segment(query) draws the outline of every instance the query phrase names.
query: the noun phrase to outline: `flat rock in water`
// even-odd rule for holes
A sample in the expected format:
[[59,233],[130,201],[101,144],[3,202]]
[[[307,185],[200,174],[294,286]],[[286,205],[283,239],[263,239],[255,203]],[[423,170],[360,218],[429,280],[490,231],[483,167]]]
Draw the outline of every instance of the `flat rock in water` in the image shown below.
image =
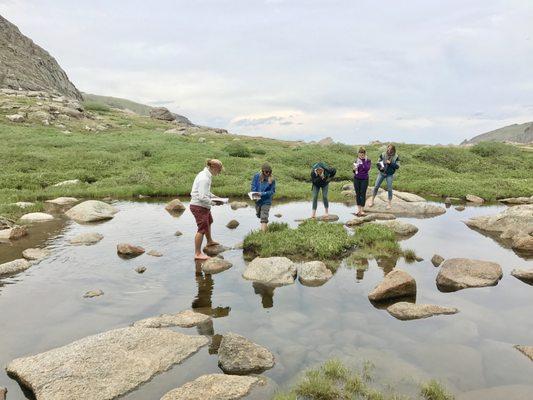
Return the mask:
[[104,202],[96,200],[87,200],[73,207],[64,214],[68,217],[79,223],[83,223],[94,222],[112,219],[118,211],[116,208]]
[[36,213],[30,213],[26,214],[21,217],[20,216],[20,221],[24,223],[43,222],[52,220],[55,218],[51,215],[46,213],[38,212],[34,212]]
[[533,268],[531,269],[513,269],[511,273],[511,275],[515,277],[520,280],[529,284],[533,284]]
[[406,272],[400,269],[394,269],[386,275],[381,283],[376,286],[368,296],[371,301],[382,301],[395,298],[398,298],[416,295],[417,290],[416,283],[413,277]]
[[330,214],[328,215],[323,215],[316,218],[318,221],[325,222],[331,222],[338,221],[339,219],[338,215]]
[[16,240],[28,235],[28,232],[26,226],[22,226],[16,225],[10,228],[0,230],[0,239],[9,240]]
[[144,253],[146,251],[142,247],[129,244],[125,243],[121,243],[117,245],[117,253],[122,256],[129,257],[135,257],[140,255]]
[[393,214],[375,213],[369,213],[369,214],[362,216],[356,216],[345,224],[346,226],[351,227],[357,226],[365,223],[374,221],[379,220],[395,220],[396,218]]
[[50,255],[50,251],[45,249],[35,248],[28,248],[23,251],[22,254],[23,257],[28,260],[41,260],[45,258]]
[[91,290],[86,292],[83,296],[85,298],[91,298],[100,296],[104,294],[104,292],[100,289],[94,289],[96,290]]
[[18,259],[13,261],[1,264],[0,265],[0,276],[15,274],[23,271],[31,267],[32,264],[25,259]]
[[502,276],[502,270],[499,264],[492,262],[461,258],[452,258],[446,260],[442,263],[436,279],[437,287],[442,291],[454,291],[474,287],[479,287],[492,286],[496,285]]
[[260,373],[274,366],[274,356],[269,350],[257,344],[252,342],[246,338],[237,334],[232,333],[228,333],[223,336],[218,352],[219,362],[219,366],[226,374],[244,375],[254,373]]
[[89,233],[84,233],[76,236],[70,240],[70,244],[75,245],[93,245],[97,243],[105,237],[101,234],[97,233],[91,233],[93,232]]
[[71,205],[77,203],[79,200],[77,198],[69,197],[61,197],[54,199],[50,200],[46,200],[45,203],[53,204],[55,205],[62,206]]
[[230,229],[234,229],[238,227],[239,226],[239,222],[236,220],[230,220],[226,225],[226,227]]
[[155,250],[151,250],[147,252],[147,256],[148,255],[155,257],[162,257],[163,255],[163,254]]
[[480,204],[484,203],[484,199],[478,196],[469,194],[470,195],[466,195],[466,200],[469,202],[473,203]]
[[327,282],[333,275],[323,262],[319,261],[312,261],[297,265],[297,268],[299,281],[306,286],[320,286]]
[[219,245],[205,246],[203,250],[205,254],[212,257],[217,255],[229,249],[228,247],[218,244]]
[[461,211],[460,212],[465,210],[465,206],[460,205],[460,206],[455,207],[456,212],[457,211]]
[[289,259],[285,257],[278,257],[262,258],[258,257],[249,263],[242,275],[244,279],[250,280],[274,286],[279,286],[293,284],[297,273],[297,269],[294,263]]
[[401,200],[408,202],[424,202],[427,200],[422,197],[415,194],[409,193],[407,192],[393,191],[393,198],[395,197]]
[[171,201],[165,206],[165,210],[172,213],[173,212],[183,212],[186,208],[183,204],[179,199],[175,199]]
[[446,208],[432,204],[425,201],[406,201],[398,197],[393,197],[390,209],[386,208],[388,204],[387,200],[386,193],[381,193],[383,194],[376,196],[373,207],[365,206],[364,210],[371,213],[378,213],[393,214],[397,216],[416,217],[422,218],[440,215],[446,213]]
[[406,239],[413,236],[418,232],[418,228],[414,225],[403,221],[395,220],[390,221],[378,221],[374,223],[385,226],[392,230],[399,239]]
[[274,215],[276,218],[281,218],[282,216],[282,214],[278,213]]
[[165,329],[153,329],[128,327],[109,331],[84,338],[62,347],[57,348],[32,356],[15,359],[7,365],[6,370],[10,376],[25,384],[39,400],[69,400],[76,399],[109,400],[114,399],[134,389],[143,383],[148,381],[155,375],[186,359],[208,343],[208,339],[203,336],[191,336]]
[[248,207],[248,204],[245,202],[234,201],[230,203],[230,207],[234,210],[236,210],[240,208],[244,208]]
[[133,324],[134,327],[149,328],[159,328],[174,327],[176,326],[184,328],[188,328],[205,323],[211,320],[210,316],[192,311],[193,310],[187,310],[174,314],[163,314],[138,321]]
[[434,254],[431,259],[432,264],[436,267],[438,267],[443,263],[445,259],[441,256],[437,254]]
[[260,384],[261,380],[257,377],[247,376],[241,376],[221,374],[212,374],[208,375],[204,375],[173,390],[164,395],[160,400],[237,400],[247,395],[255,387]]
[[224,271],[232,267],[233,265],[232,263],[227,261],[223,259],[215,258],[211,258],[202,263],[201,268],[204,273],[209,274],[216,274]]
[[427,318],[436,315],[440,315],[444,314],[448,315],[457,313],[458,309],[449,307],[445,307],[429,304],[418,304],[407,302],[398,302],[388,307],[387,310],[392,316],[400,320],[410,320]]
[[514,347],[526,356],[531,360],[533,361],[533,346],[515,345]]
[[533,196],[529,197],[522,197],[508,198],[497,200],[500,202],[507,205],[516,205],[529,204],[533,204]]

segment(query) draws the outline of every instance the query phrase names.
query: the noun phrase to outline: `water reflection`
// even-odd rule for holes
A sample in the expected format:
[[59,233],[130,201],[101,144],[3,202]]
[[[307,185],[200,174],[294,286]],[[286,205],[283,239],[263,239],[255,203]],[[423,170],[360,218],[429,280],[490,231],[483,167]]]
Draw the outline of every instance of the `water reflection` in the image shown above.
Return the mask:
[[275,287],[273,286],[266,285],[262,283],[258,282],[253,282],[252,287],[253,285],[254,293],[260,295],[263,308],[272,308],[274,304],[273,299]]
[[213,318],[219,318],[228,316],[231,310],[229,306],[224,307],[222,306],[212,307],[212,297],[214,286],[213,275],[203,273],[201,266],[202,262],[197,260],[195,262],[195,277],[198,291],[196,296],[192,303],[192,309],[200,313],[211,316]]
[[392,271],[395,267],[398,261],[399,257],[380,257],[375,259],[378,265],[383,271],[383,276],[385,276]]

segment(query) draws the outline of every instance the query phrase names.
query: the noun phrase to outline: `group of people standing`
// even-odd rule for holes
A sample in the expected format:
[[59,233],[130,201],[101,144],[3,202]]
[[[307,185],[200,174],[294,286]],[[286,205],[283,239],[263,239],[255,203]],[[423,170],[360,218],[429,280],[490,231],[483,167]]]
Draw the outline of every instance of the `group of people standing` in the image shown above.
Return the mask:
[[[213,220],[210,208],[218,203],[217,198],[211,192],[211,186],[212,176],[220,174],[224,169],[221,161],[216,159],[207,160],[206,167],[197,175],[193,183],[191,194],[190,209],[195,218],[198,228],[195,237],[195,259],[200,260],[209,259],[207,255],[203,254],[201,248],[204,236],[207,240],[206,246],[218,245],[211,236],[211,225]],[[276,191],[276,182],[273,176],[272,167],[266,162],[262,166],[260,171],[253,176],[251,184],[251,191],[254,195],[256,215],[260,222],[262,232],[267,230],[272,199]],[[400,166],[400,161],[393,144],[389,144],[385,152],[381,153],[377,162],[378,173],[370,201],[367,207],[372,207],[378,191],[384,180],[387,186],[388,198],[387,210],[391,208],[393,193],[392,188],[393,176]],[[316,218],[319,195],[321,191],[325,212],[325,216],[329,216],[329,207],[328,194],[329,184],[336,175],[336,169],[323,162],[317,162],[312,167],[311,172],[312,194],[312,213],[311,218]],[[372,162],[368,159],[365,147],[360,147],[356,158],[353,164],[353,180],[356,197],[357,211],[356,216],[365,216],[364,210]]]

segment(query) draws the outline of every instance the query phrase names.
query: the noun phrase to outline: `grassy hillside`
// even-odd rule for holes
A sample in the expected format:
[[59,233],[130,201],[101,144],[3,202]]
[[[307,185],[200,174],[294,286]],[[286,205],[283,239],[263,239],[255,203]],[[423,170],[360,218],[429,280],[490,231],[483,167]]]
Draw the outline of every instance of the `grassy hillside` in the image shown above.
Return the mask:
[[533,122],[529,122],[522,124],[515,124],[504,127],[482,134],[476,136],[469,140],[465,140],[462,144],[469,144],[478,143],[484,141],[489,141],[502,142],[507,141],[519,143],[533,143]]
[[[331,200],[343,200],[341,186],[352,179],[351,167],[358,148],[341,144],[323,146],[258,138],[216,134],[196,128],[185,131],[186,135],[163,132],[177,125],[140,116],[133,116],[117,111],[99,111],[91,117],[109,127],[106,131],[98,132],[84,130],[85,121],[73,119],[62,122],[67,127],[45,126],[39,123],[10,123],[5,117],[6,111],[0,108],[0,158],[2,162],[0,173],[0,214],[16,216],[23,211],[9,204],[18,201],[38,201],[59,196],[96,197],[113,196],[123,198],[139,195],[188,195],[195,174],[202,168],[207,158],[220,158],[226,166],[226,173],[214,179],[213,193],[224,196],[243,196],[249,189],[249,180],[265,160],[272,164],[277,182],[277,198],[296,199],[310,199],[309,167],[316,161],[324,160],[338,169],[338,174],[330,189]],[[533,195],[533,152],[508,145],[489,143],[484,143],[471,147],[437,147],[401,144],[397,146],[402,163],[395,182],[395,188],[424,195],[460,197],[470,193],[490,199],[512,196]],[[82,184],[66,187],[51,187],[55,183],[70,179],[80,179]],[[382,149],[378,146],[367,146],[371,159],[375,160]],[[375,179],[377,171],[373,166],[371,180]]]
[[83,98],[85,102],[90,103],[98,103],[107,105],[109,107],[116,108],[122,110],[130,110],[140,115],[148,116],[150,111],[152,107],[125,99],[107,96],[95,95],[94,94],[82,93]]

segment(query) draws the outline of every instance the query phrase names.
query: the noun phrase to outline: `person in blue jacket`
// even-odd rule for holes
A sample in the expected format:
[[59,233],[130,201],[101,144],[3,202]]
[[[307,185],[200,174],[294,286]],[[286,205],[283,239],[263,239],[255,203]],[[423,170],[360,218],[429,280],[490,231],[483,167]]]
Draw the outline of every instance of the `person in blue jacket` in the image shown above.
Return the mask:
[[386,149],[379,157],[377,165],[379,171],[373,191],[372,197],[368,207],[373,207],[375,198],[382,183],[385,179],[387,185],[388,197],[388,201],[386,209],[391,209],[391,205],[393,196],[393,181],[395,172],[400,168],[400,160],[395,147],[393,144],[389,144]]
[[261,172],[256,173],[252,179],[251,188],[252,192],[260,193],[259,197],[256,200],[256,216],[260,219],[261,229],[263,232],[267,230],[269,213],[272,202],[272,198],[275,193],[276,187],[276,183],[272,175],[272,168],[268,163],[262,164]]

